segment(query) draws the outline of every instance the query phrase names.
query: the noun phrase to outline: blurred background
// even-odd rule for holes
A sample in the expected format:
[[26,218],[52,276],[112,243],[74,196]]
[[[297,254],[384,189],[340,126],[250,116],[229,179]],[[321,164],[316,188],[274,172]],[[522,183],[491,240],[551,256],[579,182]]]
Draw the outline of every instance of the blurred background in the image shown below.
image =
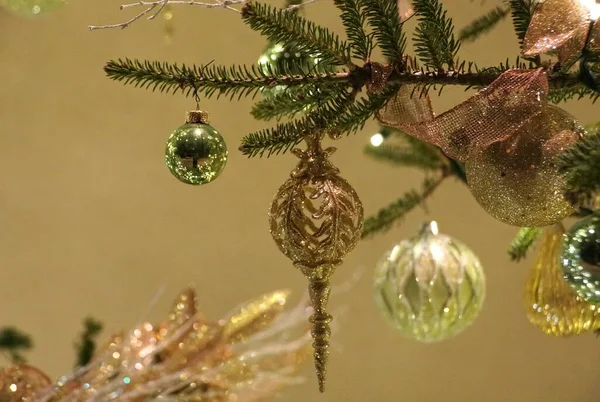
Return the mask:
[[[236,149],[242,136],[266,125],[250,117],[251,100],[203,99],[200,106],[211,113],[211,122],[224,136],[231,151],[227,168],[217,181],[202,187],[187,186],[174,179],[164,164],[164,146],[169,133],[183,122],[185,111],[195,106],[191,99],[127,87],[104,78],[102,67],[107,60],[124,57],[187,63],[255,63],[267,42],[243,24],[238,14],[222,9],[174,7],[172,43],[166,43],[164,19],[141,20],[125,30],[88,31],[86,26],[121,22],[138,13],[135,9],[120,11],[118,0],[73,0],[61,10],[36,19],[21,18],[0,9],[0,311],[0,325],[14,325],[34,336],[35,347],[28,360],[53,376],[70,371],[74,362],[73,343],[85,316],[91,315],[105,322],[105,335],[144,320],[154,321],[164,316],[177,292],[189,284],[198,290],[200,310],[216,319],[242,301],[272,290],[290,288],[299,297],[307,283],[275,246],[268,230],[267,212],[272,197],[297,162],[291,154],[246,160]],[[311,363],[305,366],[306,384],[283,390],[280,400],[299,402],[312,399],[324,401],[505,402],[591,402],[599,400],[600,341],[593,334],[564,339],[547,336],[528,323],[523,309],[522,292],[533,258],[519,264],[511,263],[505,250],[516,230],[493,219],[478,206],[465,186],[456,181],[446,181],[422,210],[413,211],[400,227],[359,244],[335,275],[334,283],[345,283],[358,271],[363,276],[350,292],[331,298],[331,310],[346,309],[334,338],[327,393],[318,395]],[[383,321],[372,298],[372,272],[377,259],[396,242],[415,234],[423,220],[437,219],[441,231],[464,241],[479,255],[488,278],[485,308],[473,326],[454,339],[434,344],[421,344],[403,338]],[[363,155],[363,147],[379,127],[372,121],[360,134],[339,140],[333,161],[361,196],[367,216],[421,182],[420,172],[383,165]],[[475,44],[464,45],[459,56],[483,66],[495,65],[518,54],[517,42],[509,20]],[[446,0],[458,28],[497,4],[492,1]],[[307,6],[306,16],[341,32],[335,8],[326,0]],[[442,97],[432,99],[437,114],[470,96],[459,88],[446,88]],[[596,117],[588,100],[564,106],[585,124]],[[150,310],[151,301],[162,290],[162,295]]]

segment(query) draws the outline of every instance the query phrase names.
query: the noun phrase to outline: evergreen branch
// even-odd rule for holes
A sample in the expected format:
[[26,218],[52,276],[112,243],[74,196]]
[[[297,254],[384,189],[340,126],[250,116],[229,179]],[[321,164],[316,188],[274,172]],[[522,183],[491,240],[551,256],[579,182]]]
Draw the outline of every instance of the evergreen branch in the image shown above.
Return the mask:
[[416,167],[426,170],[435,170],[441,168],[441,162],[437,156],[430,153],[421,153],[411,148],[405,146],[393,145],[384,143],[378,146],[369,145],[365,146],[365,153],[370,156],[378,160],[396,165]]
[[277,154],[285,152],[302,141],[305,135],[316,130],[322,130],[332,126],[330,122],[346,108],[349,102],[353,101],[353,94],[347,93],[342,93],[341,96],[332,99],[331,102],[321,104],[303,117],[299,119],[284,123],[279,124],[273,128],[260,130],[245,136],[242,140],[239,150],[245,155],[250,157]]
[[582,86],[555,88],[551,88],[548,95],[548,101],[556,104],[570,100],[574,99],[579,100],[587,98],[593,101],[591,102],[596,102],[600,97],[599,93],[587,87],[582,85]]
[[398,91],[398,87],[389,85],[386,89],[379,93],[371,94],[367,98],[363,98],[345,107],[345,109],[340,109],[331,122],[331,126],[347,134],[352,134],[363,128],[365,123],[370,119],[377,110],[381,109],[394,94]]
[[567,178],[567,185],[568,193],[573,195],[576,200],[590,199],[593,194],[600,192],[600,135],[596,129],[595,131],[585,136],[573,146],[566,150],[558,156],[557,163],[560,172],[565,173]]
[[77,356],[76,367],[82,367],[86,365],[91,361],[96,349],[96,342],[95,338],[99,335],[103,327],[102,323],[92,318],[87,317],[84,321],[84,331],[82,332],[80,341],[75,345]]
[[379,109],[384,106],[386,102],[398,89],[390,86],[382,92],[355,102],[352,93],[343,92],[340,96],[333,98],[327,103],[317,106],[303,118],[293,121],[279,124],[275,127],[270,129],[264,129],[246,136],[242,139],[242,143],[239,149],[243,154],[250,157],[277,154],[285,152],[302,141],[306,133],[320,129],[333,128],[347,134],[353,133],[362,128],[367,120]]
[[366,34],[364,29],[365,21],[365,15],[361,10],[361,5],[363,0],[334,0],[334,3],[341,12],[340,17],[344,25],[346,34],[352,48],[352,54],[356,57],[361,59],[366,62],[370,57],[373,45],[371,36]]
[[396,1],[386,0],[362,0],[363,11],[373,31],[374,36],[385,57],[394,64],[398,64],[402,62],[406,44],[406,37],[402,30],[402,26],[399,15]]
[[492,30],[500,21],[504,20],[511,10],[501,6],[499,6],[484,15],[474,20],[467,26],[462,29],[459,34],[459,40],[463,42],[472,42],[479,38],[482,35]]
[[0,330],[0,351],[3,351],[9,354],[10,359],[13,364],[25,363],[26,359],[22,354],[23,351],[27,351],[31,349],[33,345],[33,343],[30,336],[13,327],[5,327]]
[[262,88],[280,85],[299,86],[310,83],[341,81],[348,81],[348,73],[336,73],[288,75],[267,74],[255,65],[248,67],[243,65],[229,67],[208,65],[200,66],[173,65],[168,63],[132,60],[128,59],[113,61],[109,61],[104,68],[108,78],[138,87],[175,93],[179,90],[187,96],[193,95],[195,91],[207,97],[214,95],[227,95],[233,97],[255,96]]
[[[168,91],[175,93],[179,91],[188,96],[193,95],[195,91],[208,97],[215,95],[228,95],[234,97],[253,96],[262,89],[282,85],[290,87],[305,85],[309,83],[316,84],[346,83],[354,88],[360,88],[370,81],[371,75],[367,66],[354,69],[350,72],[288,75],[278,75],[269,70],[265,72],[255,65],[250,67],[242,65],[229,67],[208,65],[200,66],[173,65],[168,63],[124,59],[126,60],[109,61],[104,69],[109,78],[138,87],[146,88],[163,92]],[[467,69],[461,68],[457,71],[394,71],[388,80],[388,84],[415,84],[424,87],[436,85],[458,85],[470,88],[479,88],[489,85],[503,72],[512,67],[508,65],[493,68],[477,69],[470,65]],[[591,92],[583,86],[578,73],[550,72],[548,76],[549,85],[552,89],[551,94],[565,93],[567,89],[573,93],[581,92],[592,96]]]
[[251,113],[254,118],[258,120],[269,120],[274,119],[279,120],[284,117],[292,118],[299,113],[309,111],[318,104],[328,103],[338,97],[345,91],[346,84],[342,83],[335,83],[332,85],[324,82],[322,85],[315,85],[307,84],[307,87],[291,87],[276,88],[264,98],[256,103],[253,107]]
[[243,154],[249,157],[262,156],[266,153],[267,157],[273,154],[284,153],[301,142],[304,136],[320,125],[314,120],[314,113],[312,113],[300,119],[285,123],[281,123],[273,128],[260,130],[254,133],[246,135],[242,140],[239,149]]
[[398,222],[404,218],[411,210],[420,205],[432,194],[449,174],[444,174],[436,180],[424,180],[422,192],[412,190],[406,193],[400,198],[391,204],[378,211],[376,215],[370,217],[365,220],[362,235],[362,239],[377,233],[389,230],[393,224]]
[[519,44],[522,46],[524,38],[534,12],[539,2],[536,0],[507,0],[510,7],[513,24],[516,33],[519,40]]
[[254,30],[259,32],[273,42],[284,43],[288,47],[301,52],[305,52],[319,58],[324,64],[353,66],[351,59],[351,49],[345,42],[341,41],[337,35],[331,32],[327,28],[321,27],[295,13],[292,13],[253,1],[248,1],[242,9],[242,20]]
[[515,237],[512,241],[508,252],[512,261],[519,261],[525,258],[528,251],[532,245],[541,233],[541,228],[525,228],[520,229],[517,233]]
[[454,59],[460,47],[460,41],[456,40],[453,33],[454,29],[452,19],[447,18],[445,10],[439,0],[414,0],[413,3],[415,14],[419,22],[415,30],[414,42],[415,44],[415,50],[420,59],[426,66],[435,70],[442,70],[446,64],[450,70],[454,70]]

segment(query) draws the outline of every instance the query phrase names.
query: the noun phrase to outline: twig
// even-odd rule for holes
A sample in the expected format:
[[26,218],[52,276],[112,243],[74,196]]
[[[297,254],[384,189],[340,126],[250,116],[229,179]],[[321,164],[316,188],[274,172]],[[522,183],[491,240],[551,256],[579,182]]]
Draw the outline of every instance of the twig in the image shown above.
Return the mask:
[[[91,25],[87,27],[92,30],[119,28],[123,29],[129,27],[132,23],[159,7],[152,15],[148,17],[148,21],[154,19],[163,12],[164,8],[168,5],[178,5],[195,6],[207,8],[224,8],[228,10],[240,13],[238,9],[232,6],[246,3],[247,0],[215,0],[211,3],[189,0],[157,0],[153,1],[138,1],[134,3],[124,4],[120,6],[121,10],[128,8],[143,6],[147,8],[137,15],[125,22],[121,23],[97,26]],[[288,6],[285,10],[293,10],[318,1],[319,0],[307,0],[302,3]]]
[[107,25],[99,26],[89,26],[87,27],[91,30],[105,29],[114,28],[119,28],[123,29],[126,28],[132,23],[139,19],[153,10],[158,6],[160,2],[157,2],[157,4],[154,4],[149,7],[136,16],[125,22],[124,23]]
[[291,5],[286,8],[286,10],[292,10],[297,9],[318,1],[319,0],[307,0],[299,4]]
[[152,16],[148,17],[149,20],[154,19],[161,13],[167,4],[169,0],[163,0],[162,3],[158,9]]

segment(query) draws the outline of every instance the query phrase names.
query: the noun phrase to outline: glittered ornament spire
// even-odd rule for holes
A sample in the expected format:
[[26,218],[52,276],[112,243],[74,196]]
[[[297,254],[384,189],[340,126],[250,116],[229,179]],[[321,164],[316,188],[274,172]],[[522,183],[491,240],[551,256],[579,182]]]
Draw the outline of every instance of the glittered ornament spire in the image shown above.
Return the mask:
[[309,280],[309,294],[314,311],[309,320],[312,324],[312,331],[315,367],[320,391],[324,391],[329,350],[330,326],[333,317],[326,310],[331,288],[329,281],[337,266],[341,264],[343,259],[355,246],[360,238],[363,224],[363,207],[355,191],[343,178],[338,175],[339,171],[327,158],[336,150],[332,147],[324,149],[320,145],[325,133],[311,133],[305,137],[307,149],[303,151],[296,148],[292,151],[300,160],[290,177],[279,189],[272,204],[270,212],[270,231],[278,247]]

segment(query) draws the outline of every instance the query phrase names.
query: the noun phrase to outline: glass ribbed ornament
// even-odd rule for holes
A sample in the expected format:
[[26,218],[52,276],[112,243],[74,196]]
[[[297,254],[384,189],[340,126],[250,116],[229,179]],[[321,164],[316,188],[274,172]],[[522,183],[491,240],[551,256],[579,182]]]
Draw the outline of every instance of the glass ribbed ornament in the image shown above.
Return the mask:
[[30,17],[36,17],[61,8],[66,2],[65,0],[0,0],[0,5],[4,7],[12,12],[21,16]]
[[563,225],[556,225],[545,228],[535,263],[526,286],[524,298],[527,319],[546,334],[560,336],[577,335],[600,327],[600,319],[597,307],[586,302],[575,293],[564,280],[561,265],[561,254],[564,231]]
[[376,266],[374,287],[375,299],[381,313],[401,334],[418,341],[429,342],[439,341],[455,336],[473,323],[481,310],[485,296],[485,276],[477,256],[463,243],[451,237],[438,233],[436,221],[425,225],[420,234],[414,238],[401,241],[385,254]]
[[175,130],[168,139],[165,152],[165,161],[172,174],[182,182],[193,185],[207,184],[219,176],[226,164],[228,152],[224,139],[217,130],[208,124],[208,114],[201,111],[189,111],[187,114],[186,123]]
[[600,304],[600,215],[594,214],[581,220],[575,224],[564,238],[562,261],[565,279],[578,295],[588,301],[596,304]]

